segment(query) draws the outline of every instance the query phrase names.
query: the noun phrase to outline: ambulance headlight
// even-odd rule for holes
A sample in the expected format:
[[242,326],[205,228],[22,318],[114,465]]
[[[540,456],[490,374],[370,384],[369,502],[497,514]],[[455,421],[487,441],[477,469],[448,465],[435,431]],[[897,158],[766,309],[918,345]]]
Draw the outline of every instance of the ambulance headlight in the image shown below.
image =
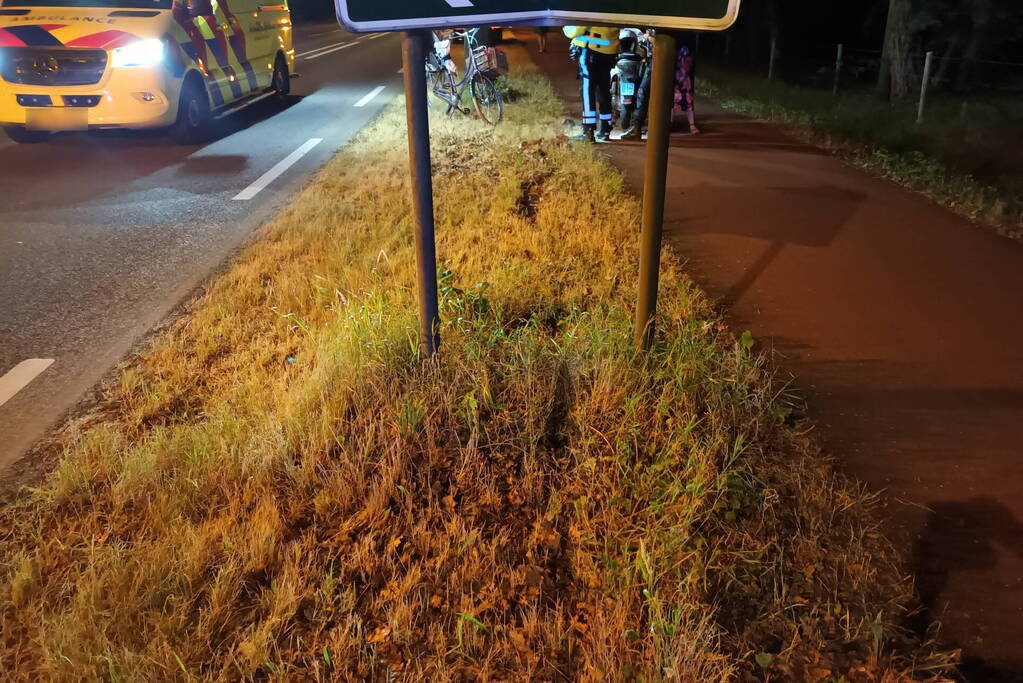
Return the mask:
[[112,57],[112,67],[144,67],[157,65],[164,59],[165,47],[162,40],[156,38],[140,40],[113,50]]

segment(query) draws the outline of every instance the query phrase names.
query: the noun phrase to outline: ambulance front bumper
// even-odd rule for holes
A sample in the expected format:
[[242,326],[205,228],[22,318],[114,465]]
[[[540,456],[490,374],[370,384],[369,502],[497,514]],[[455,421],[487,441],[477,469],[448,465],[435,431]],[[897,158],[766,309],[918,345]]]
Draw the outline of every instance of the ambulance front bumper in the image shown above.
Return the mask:
[[46,131],[83,130],[94,128],[150,128],[171,125],[176,117],[177,101],[176,81],[168,76],[162,69],[108,68],[98,84],[83,86],[45,86],[16,84],[0,80],[0,124],[24,126],[29,129]]

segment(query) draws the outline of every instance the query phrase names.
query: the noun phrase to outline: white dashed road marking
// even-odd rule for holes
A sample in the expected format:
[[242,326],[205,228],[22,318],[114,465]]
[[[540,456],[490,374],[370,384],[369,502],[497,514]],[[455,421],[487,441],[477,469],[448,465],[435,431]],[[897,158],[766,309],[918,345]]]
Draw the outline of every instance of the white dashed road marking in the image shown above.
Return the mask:
[[366,106],[368,104],[384,90],[386,86],[378,86],[371,91],[357,102],[353,106],[359,108]]
[[322,138],[312,138],[307,141],[233,198],[236,202],[252,199],[306,154],[322,141]]
[[0,406],[3,405],[54,363],[54,359],[30,359],[21,362],[0,378]]
[[453,8],[457,8],[472,7],[473,3],[469,0],[446,0],[447,4]]

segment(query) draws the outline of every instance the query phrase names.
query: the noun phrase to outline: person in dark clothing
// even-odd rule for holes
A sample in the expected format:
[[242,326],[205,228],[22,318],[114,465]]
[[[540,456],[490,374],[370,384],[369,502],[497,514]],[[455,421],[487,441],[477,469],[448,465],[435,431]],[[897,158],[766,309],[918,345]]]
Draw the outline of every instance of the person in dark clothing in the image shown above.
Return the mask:
[[499,28],[496,32],[490,25],[477,26],[476,39],[480,45],[483,45],[489,47],[493,47],[500,42],[502,32]]
[[[672,106],[670,115],[672,128],[677,130],[686,121],[692,135],[700,132],[695,123],[694,97],[695,87],[695,60],[689,45],[696,45],[695,34],[684,33],[679,36],[679,48],[676,57]],[[622,134],[621,139],[637,139],[641,137],[646,121],[650,97],[650,78],[652,71],[652,49],[651,57],[642,82],[637,93],[637,104],[632,126]],[[649,44],[653,46],[653,32],[648,32]]]
[[[611,91],[611,73],[617,62],[619,29],[612,27],[586,26],[566,26],[563,30],[566,36],[572,39],[573,48],[578,54],[578,63],[581,86],[583,134],[580,138],[591,141],[609,142],[613,118]],[[599,129],[597,128],[598,120],[599,111]]]
[[650,95],[654,36],[653,31],[647,30],[642,41],[646,51],[646,63],[641,81],[636,92],[636,106],[634,110],[630,127],[622,133],[621,139],[639,139],[642,135],[642,131],[646,124]]

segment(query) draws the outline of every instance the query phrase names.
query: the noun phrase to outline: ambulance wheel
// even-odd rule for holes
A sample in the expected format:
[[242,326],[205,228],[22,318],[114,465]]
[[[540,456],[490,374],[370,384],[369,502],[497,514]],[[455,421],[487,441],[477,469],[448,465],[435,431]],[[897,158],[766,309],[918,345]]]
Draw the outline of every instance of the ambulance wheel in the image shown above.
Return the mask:
[[286,59],[280,53],[276,58],[273,73],[271,85],[272,90],[278,99],[282,100],[286,98],[290,92],[290,73]]
[[39,143],[45,141],[48,137],[50,133],[43,131],[32,131],[20,126],[11,126],[3,128],[7,135],[14,143],[25,144]]
[[177,119],[171,130],[171,137],[180,144],[190,145],[203,142],[209,133],[211,114],[208,98],[203,85],[198,79],[189,79],[183,87],[180,98]]

